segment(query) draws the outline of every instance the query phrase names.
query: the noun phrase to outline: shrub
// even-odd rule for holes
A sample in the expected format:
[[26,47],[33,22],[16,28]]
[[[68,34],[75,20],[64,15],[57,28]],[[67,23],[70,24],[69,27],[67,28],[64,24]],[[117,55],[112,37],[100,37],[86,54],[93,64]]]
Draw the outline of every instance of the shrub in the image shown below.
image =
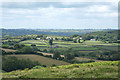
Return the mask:
[[44,49],[43,52],[47,52],[47,49]]
[[55,67],[57,65],[53,64],[52,67]]
[[71,60],[75,58],[73,54],[69,53],[65,53],[65,55],[64,55],[66,59]]
[[31,44],[31,46],[37,46],[35,44]]
[[42,65],[44,67],[48,67],[46,65]]

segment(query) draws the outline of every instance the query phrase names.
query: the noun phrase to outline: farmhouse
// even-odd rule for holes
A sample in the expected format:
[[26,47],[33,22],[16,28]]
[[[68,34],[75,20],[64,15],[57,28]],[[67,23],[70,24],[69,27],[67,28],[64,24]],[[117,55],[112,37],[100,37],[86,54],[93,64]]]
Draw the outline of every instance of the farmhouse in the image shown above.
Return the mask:
[[96,41],[96,39],[90,39],[90,41]]
[[37,38],[35,39],[40,40],[42,38]]
[[82,39],[82,37],[79,38]]
[[50,37],[46,37],[46,39],[53,39]]
[[52,39],[55,40],[55,38]]
[[[78,38],[77,39],[77,40],[82,39],[82,37]],[[75,39],[77,38],[72,38]]]
[[77,38],[72,38],[75,39]]

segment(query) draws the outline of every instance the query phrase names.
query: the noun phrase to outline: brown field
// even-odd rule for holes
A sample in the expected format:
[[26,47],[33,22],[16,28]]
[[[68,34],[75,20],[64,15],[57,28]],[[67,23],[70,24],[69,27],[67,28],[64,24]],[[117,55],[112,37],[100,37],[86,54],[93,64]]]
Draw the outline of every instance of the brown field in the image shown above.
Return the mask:
[[16,52],[17,50],[10,49],[0,48],[6,52]]
[[[53,58],[53,54],[51,53],[47,53],[38,51],[38,53],[40,53],[44,55],[51,55]],[[64,57],[64,55],[59,55],[62,57]]]
[[26,55],[21,54],[19,55],[6,55],[9,56],[14,56],[18,58],[19,59],[29,59],[33,61],[37,61],[42,65],[52,66],[53,64],[58,65],[67,65],[71,64],[66,62],[53,59],[44,57],[42,56],[29,54],[24,54]]

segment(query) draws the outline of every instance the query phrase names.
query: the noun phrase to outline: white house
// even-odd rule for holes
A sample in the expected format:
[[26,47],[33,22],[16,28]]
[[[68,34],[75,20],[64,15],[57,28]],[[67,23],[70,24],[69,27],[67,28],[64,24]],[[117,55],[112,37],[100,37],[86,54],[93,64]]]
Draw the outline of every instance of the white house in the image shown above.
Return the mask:
[[77,38],[72,38],[75,39]]
[[90,39],[90,41],[96,41],[96,39]]
[[46,37],[46,39],[51,39],[51,37]]
[[79,38],[82,39],[82,37]]
[[55,40],[55,38],[52,39]]
[[40,40],[42,38],[37,38],[35,39]]

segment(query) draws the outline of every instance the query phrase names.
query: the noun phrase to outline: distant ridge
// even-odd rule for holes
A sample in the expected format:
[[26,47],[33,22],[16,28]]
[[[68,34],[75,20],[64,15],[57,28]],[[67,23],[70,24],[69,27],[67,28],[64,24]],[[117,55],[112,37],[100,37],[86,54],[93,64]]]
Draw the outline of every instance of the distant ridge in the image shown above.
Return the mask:
[[69,36],[75,34],[79,34],[80,35],[93,32],[102,31],[107,31],[116,30],[114,29],[23,29],[25,28],[17,29],[3,29],[2,27],[1,31],[2,29],[2,36],[8,35],[13,36],[27,35],[31,35],[35,34],[39,35],[40,34],[55,35],[60,36]]

